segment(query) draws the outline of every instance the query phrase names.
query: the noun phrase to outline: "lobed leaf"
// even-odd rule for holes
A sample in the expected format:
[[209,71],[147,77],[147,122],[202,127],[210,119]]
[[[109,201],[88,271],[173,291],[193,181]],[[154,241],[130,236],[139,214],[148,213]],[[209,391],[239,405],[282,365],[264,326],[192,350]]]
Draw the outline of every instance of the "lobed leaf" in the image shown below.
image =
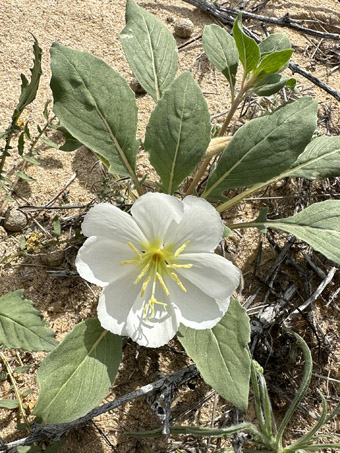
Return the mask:
[[43,424],[69,422],[83,416],[100,403],[107,394],[117,372],[121,359],[122,342],[120,337],[103,329],[97,319],[88,319],[78,324],[74,328],[65,338],[43,361],[37,373],[37,378],[40,390],[38,401],[34,409],[34,413]]
[[265,182],[278,175],[289,168],[310,141],[316,126],[317,114],[317,103],[310,97],[304,97],[296,101],[283,105],[272,113],[249,121],[236,132],[218,163],[216,168],[209,178],[206,189],[203,196],[211,198],[219,196],[221,192],[227,189],[242,187]]
[[132,0],[127,0],[126,9],[126,26],[123,30],[120,35],[122,46],[129,64],[135,76],[144,89],[151,95],[155,102],[158,102],[166,89],[170,86],[174,79],[178,68],[178,55],[176,42],[172,35],[165,25],[160,22],[157,18],[140,7]]
[[206,101],[200,89],[189,72],[184,72],[177,78],[166,92],[153,111],[146,129],[145,144],[145,150],[150,154],[150,161],[161,178],[164,192],[172,194],[183,180],[198,164],[207,149],[210,142],[210,117]]
[[244,68],[245,75],[246,75],[257,67],[260,57],[260,52],[259,47],[254,40],[246,35],[243,31],[240,14],[235,21],[233,27],[233,34],[238,51],[240,60]]
[[54,43],[51,48],[51,65],[52,73],[51,88],[53,92],[54,102],[53,110],[59,119],[62,125],[74,139],[83,144],[102,157],[108,162],[110,173],[128,176],[134,174],[136,156],[138,149],[138,143],[136,139],[137,119],[137,108],[134,94],[123,77],[122,77],[102,60],[88,53],[79,51]]
[[249,319],[244,309],[235,298],[231,298],[229,308],[227,312],[221,320],[214,328],[205,330],[197,330],[182,326],[180,327],[178,338],[189,356],[193,359],[205,382],[213,388],[217,393],[240,409],[246,410],[248,403],[249,384],[250,374],[250,359],[247,347],[250,340],[250,330]]
[[309,179],[321,179],[340,176],[340,136],[325,136],[314,139],[311,143],[309,143],[303,153],[301,153],[295,162],[292,169],[287,176],[294,177],[303,177]]
[[235,41],[228,32],[215,24],[204,26],[202,42],[205,53],[210,61],[218,70],[222,72],[229,82],[232,88],[234,87],[235,83],[238,64],[239,59],[238,52]]
[[302,211],[288,218],[275,220],[266,220],[265,225],[269,228],[275,228],[292,234],[299,239],[304,241],[323,254],[329,259],[340,265],[340,200],[328,200],[323,202],[313,204]]
[[21,91],[18,103],[14,111],[12,118],[12,124],[15,124],[25,107],[34,101],[39,85],[40,79],[42,72],[41,66],[42,50],[39,46],[36,39],[32,34],[34,41],[33,48],[34,56],[34,60],[33,67],[30,69],[31,73],[31,78],[30,83],[24,74],[21,74],[21,79],[22,83],[21,87]]
[[23,298],[23,290],[17,290],[8,293],[0,297],[0,344],[6,345],[5,347],[14,349],[18,348],[30,351],[51,351],[58,344],[54,337],[54,332],[47,327],[45,322],[42,318],[40,312],[33,307],[33,302]]

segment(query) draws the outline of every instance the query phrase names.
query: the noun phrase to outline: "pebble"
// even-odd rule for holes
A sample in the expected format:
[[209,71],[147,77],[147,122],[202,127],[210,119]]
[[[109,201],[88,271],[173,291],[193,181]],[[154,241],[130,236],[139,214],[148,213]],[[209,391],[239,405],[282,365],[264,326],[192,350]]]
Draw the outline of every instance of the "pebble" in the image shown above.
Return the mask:
[[174,28],[175,33],[177,37],[184,38],[190,38],[192,34],[194,29],[194,25],[192,21],[189,19],[181,19],[177,21],[176,22]]
[[133,78],[131,82],[130,83],[130,88],[137,94],[146,94],[146,92],[142,86],[140,84],[136,78]]
[[49,250],[48,253],[40,255],[40,259],[43,264],[49,267],[58,267],[63,263],[64,259],[64,251],[60,249],[57,249],[53,250]]
[[10,210],[8,210],[5,215],[4,224],[3,224],[5,229],[12,232],[17,232],[21,231],[26,227],[28,222],[27,219],[26,215],[22,212],[18,210],[14,209]]

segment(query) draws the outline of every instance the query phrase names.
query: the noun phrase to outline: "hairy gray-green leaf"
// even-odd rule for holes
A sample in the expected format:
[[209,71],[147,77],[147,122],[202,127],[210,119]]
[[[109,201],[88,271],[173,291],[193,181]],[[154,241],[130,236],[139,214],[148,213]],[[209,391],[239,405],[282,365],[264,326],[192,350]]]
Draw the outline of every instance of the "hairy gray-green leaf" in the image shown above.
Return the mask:
[[289,49],[291,48],[291,44],[289,39],[285,34],[281,34],[277,33],[278,34],[272,34],[267,37],[267,38],[260,42],[259,47],[261,55],[262,56],[273,52],[277,52],[282,50]]
[[165,25],[160,22],[157,18],[140,7],[132,0],[127,0],[126,9],[126,26],[120,34],[122,45],[129,64],[135,76],[144,89],[151,95],[156,103],[161,98],[165,90],[170,86],[174,79],[178,68],[178,55],[176,42],[172,35]]
[[252,80],[257,82],[261,80],[266,76],[280,71],[285,65],[289,60],[293,52],[293,49],[287,49],[285,50],[279,51],[271,53],[264,58],[260,63],[258,67],[253,71],[252,76]]
[[102,60],[88,53],[79,51],[54,43],[51,48],[51,65],[52,73],[51,88],[53,92],[54,102],[53,110],[59,119],[61,123],[74,138],[105,159],[109,164],[109,169],[111,173],[128,176],[134,173],[138,143],[136,139],[137,119],[137,108],[134,94],[124,79]]
[[21,88],[21,92],[18,103],[14,111],[12,118],[12,122],[14,125],[17,120],[26,106],[30,104],[35,99],[36,95],[39,85],[40,77],[42,73],[41,67],[41,63],[42,51],[38,44],[38,42],[33,35],[34,41],[33,48],[34,56],[34,60],[33,67],[30,69],[31,73],[31,79],[30,83],[23,73],[21,75],[21,79],[22,83]]
[[299,156],[293,165],[292,169],[287,176],[294,177],[303,177],[309,179],[321,179],[340,176],[340,136],[325,136],[314,139]]
[[249,121],[236,132],[214,171],[209,178],[204,196],[212,198],[227,189],[242,187],[265,182],[290,168],[292,164],[310,141],[316,126],[317,114],[317,103],[310,97],[305,97],[279,108],[272,113]]
[[42,318],[40,312],[33,307],[33,302],[23,298],[23,290],[18,290],[7,293],[0,298],[0,344],[4,345],[8,348],[18,348],[30,351],[50,351],[58,344],[54,337],[54,332],[47,327],[45,322]]
[[162,181],[162,189],[167,193],[173,193],[179,185],[190,173],[200,161],[210,143],[210,116],[206,102],[200,89],[189,72],[184,72],[176,79],[158,103],[151,115],[149,123],[146,129],[145,144],[145,150],[149,153],[151,163],[156,170]]
[[214,328],[205,330],[197,330],[182,326],[180,327],[178,338],[189,356],[193,359],[205,382],[213,388],[217,393],[240,409],[246,410],[248,403],[250,368],[250,360],[247,345],[250,340],[250,328],[249,319],[244,309],[235,298],[231,298],[229,308],[226,314]]
[[97,319],[88,319],[78,324],[74,328],[65,338],[43,361],[37,373],[37,378],[40,390],[38,401],[33,413],[40,419],[43,424],[70,422],[84,415],[98,405],[107,394],[117,372],[121,359],[121,337],[104,330]]
[[257,95],[262,96],[269,96],[277,92],[286,85],[290,88],[294,88],[296,81],[294,78],[285,77],[280,75],[281,74],[270,74],[265,77],[255,86],[253,90]]
[[254,40],[246,35],[243,31],[241,20],[241,16],[238,16],[234,23],[233,28],[233,34],[239,54],[239,58],[243,66],[246,75],[254,69],[256,68],[260,58],[260,52],[259,47]]
[[305,241],[315,249],[323,254],[329,259],[340,265],[340,200],[327,200],[327,201],[316,203],[288,218],[275,220],[268,220],[263,224],[270,228],[278,229],[292,234],[301,240]]
[[239,59],[238,52],[235,41],[228,32],[215,24],[204,26],[202,41],[204,50],[209,60],[216,68],[222,72],[229,82],[232,88],[234,87],[235,83],[238,64]]
[[10,409],[14,409],[18,407],[19,407],[19,403],[17,399],[0,399],[0,408]]

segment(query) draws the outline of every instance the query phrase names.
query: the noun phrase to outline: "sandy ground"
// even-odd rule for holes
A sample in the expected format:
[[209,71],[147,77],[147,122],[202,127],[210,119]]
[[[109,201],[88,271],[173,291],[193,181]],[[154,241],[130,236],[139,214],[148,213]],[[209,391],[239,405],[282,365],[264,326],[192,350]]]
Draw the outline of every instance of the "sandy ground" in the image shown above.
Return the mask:
[[[20,73],[29,74],[28,68],[32,66],[32,32],[43,50],[43,73],[37,99],[24,112],[24,120],[28,121],[33,134],[37,124],[44,125],[42,113],[45,102],[52,97],[49,87],[50,74],[49,47],[55,42],[91,53],[103,59],[128,80],[132,77],[120,44],[119,33],[124,26],[124,0],[30,0],[2,0],[6,7],[0,9],[0,131],[6,128],[20,92]],[[8,257],[7,264],[0,265],[0,295],[12,290],[23,288],[25,297],[32,299],[56,332],[59,340],[78,322],[95,314],[99,289],[88,285],[78,277],[57,277],[51,274],[32,235],[37,234],[47,237],[36,222],[51,232],[54,212],[31,212],[25,233],[10,234],[0,229],[0,257]],[[16,193],[17,204],[44,205],[60,191],[76,171],[77,176],[57,204],[85,205],[103,191],[103,170],[91,153],[85,150],[63,154],[41,143],[38,147],[40,166],[29,166],[26,173],[34,178],[33,182],[19,182]],[[155,428],[159,423],[144,401],[136,401],[108,415],[97,418],[95,422],[69,435],[62,452],[155,451],[170,451],[177,446],[190,448],[195,445],[191,439],[184,440],[132,441],[123,436],[123,432]],[[141,349],[138,356],[134,344],[129,344],[124,352],[124,360],[109,399],[113,399],[156,379],[159,373],[169,373],[190,363],[174,340],[170,345],[157,351]],[[336,89],[340,91],[340,42],[316,38],[266,24],[268,32],[285,32],[289,37],[295,50],[292,60]],[[338,311],[331,306],[325,308],[323,303],[340,282],[337,273],[334,284],[315,307],[315,318],[318,326],[328,339],[331,351],[323,361],[317,357],[317,341],[304,325],[300,327],[315,352],[316,373],[328,376],[338,381],[315,380],[314,387],[323,387],[331,404],[339,399],[339,371],[336,364],[339,357]],[[200,40],[180,50],[180,71],[190,69],[204,92],[212,115],[227,110],[229,102],[223,79],[205,58]],[[330,0],[310,0],[307,8],[305,2],[280,1],[270,1],[258,14],[280,17],[289,12],[292,18],[306,19],[305,25],[323,31],[340,33],[340,2]],[[219,416],[226,410],[225,402],[220,399],[215,400],[212,392],[204,383],[197,381],[194,391],[188,397],[188,388],[183,389],[176,400],[175,414],[182,414],[191,407],[190,415],[182,420],[201,425],[210,423],[214,406]],[[174,22],[189,17],[194,23],[194,36],[199,35],[205,25],[215,22],[212,17],[181,0],[137,2],[159,18],[173,32]],[[228,242],[229,257],[245,272],[246,285],[240,300],[244,300],[258,287],[252,276],[260,238],[258,233],[250,231]],[[319,131],[333,134],[339,133],[339,102],[302,77],[297,76],[299,92],[314,96],[319,102]],[[20,389],[33,388],[26,402],[29,408],[34,407],[37,391],[34,374],[44,354],[22,354],[21,360],[32,365],[30,372],[19,379]],[[17,411],[0,411],[0,436],[6,441],[23,436],[14,429],[20,420]],[[138,97],[139,117],[138,135],[141,139],[154,104],[149,96]],[[262,204],[244,203],[229,214],[236,221],[254,218]],[[13,257],[18,253],[21,234],[33,241],[32,256]],[[77,246],[66,249],[61,269],[71,271]],[[84,213],[84,209],[58,212],[64,223],[64,235],[69,234],[68,217]],[[277,253],[265,242],[263,272],[269,267]],[[302,412],[291,429],[292,438],[306,427],[306,416]],[[278,212],[291,215],[295,203],[287,201],[283,205],[278,202],[271,206]],[[319,406],[312,391],[307,407],[311,414],[318,413]],[[0,398],[11,396],[8,382],[0,380]],[[301,189],[293,183],[289,186],[278,188],[279,195],[285,195]],[[262,26],[252,21],[245,24],[264,38]],[[14,156],[8,160],[6,168],[9,173],[20,161]],[[140,173],[151,170],[143,157],[139,169]],[[320,184],[310,188],[319,193],[331,186]],[[111,183],[104,188],[112,196],[115,186]],[[198,451],[208,451],[206,443],[198,444]],[[287,279],[294,278],[292,269],[286,267]],[[314,277],[310,283],[314,289],[321,281]],[[231,1],[227,5],[237,8],[241,2]],[[251,8],[257,2],[249,1],[246,7]],[[8,353],[14,365],[16,359]],[[280,401],[275,409],[280,412]],[[331,266],[326,261],[325,270]],[[185,42],[177,38],[178,44]],[[307,426],[313,421],[308,418]],[[329,431],[336,429],[334,424]]]

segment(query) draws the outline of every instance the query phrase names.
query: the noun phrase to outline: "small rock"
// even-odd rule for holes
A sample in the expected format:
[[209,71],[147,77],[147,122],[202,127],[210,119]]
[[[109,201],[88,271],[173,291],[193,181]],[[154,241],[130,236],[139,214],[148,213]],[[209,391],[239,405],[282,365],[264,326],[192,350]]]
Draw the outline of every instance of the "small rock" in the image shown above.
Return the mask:
[[48,251],[48,253],[40,255],[41,262],[45,265],[52,268],[57,267],[58,267],[63,263],[64,259],[64,250],[60,249],[53,249]]
[[184,38],[190,38],[192,34],[194,29],[194,25],[192,21],[189,19],[181,19],[177,21],[176,22],[174,28],[175,33],[177,37]]
[[26,215],[22,212],[18,210],[12,209],[13,210],[8,210],[5,215],[4,224],[4,228],[9,231],[14,232],[18,232],[23,230],[27,225],[27,219]]
[[146,92],[142,86],[140,84],[136,78],[133,78],[131,82],[130,83],[130,88],[137,94],[146,94]]

